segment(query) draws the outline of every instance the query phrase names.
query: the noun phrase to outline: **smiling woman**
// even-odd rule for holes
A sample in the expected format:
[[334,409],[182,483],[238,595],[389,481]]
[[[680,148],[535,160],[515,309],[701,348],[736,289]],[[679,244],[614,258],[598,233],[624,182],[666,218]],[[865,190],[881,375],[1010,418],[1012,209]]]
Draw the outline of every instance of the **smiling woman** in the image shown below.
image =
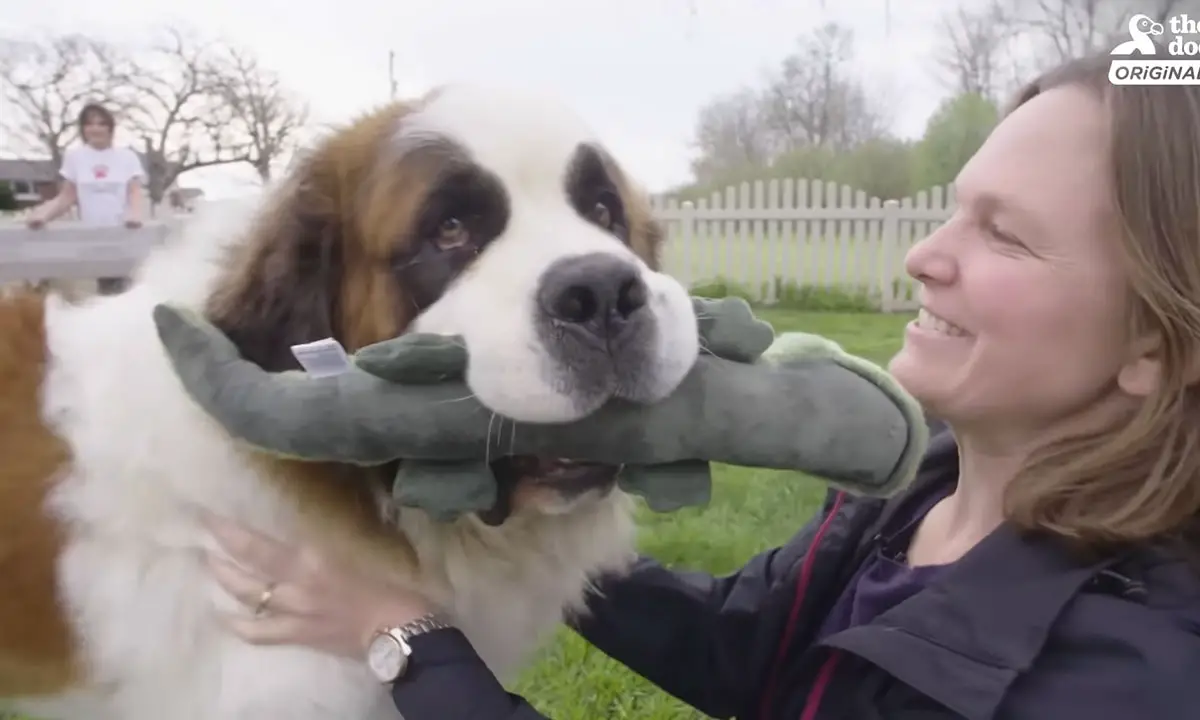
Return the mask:
[[909,272],[922,282],[922,311],[891,368],[936,414],[953,420],[962,446],[978,442],[989,463],[1010,463],[1003,495],[1009,517],[1024,527],[1049,531],[1086,549],[1151,540],[1197,540],[1200,493],[1200,427],[1191,421],[1198,364],[1200,258],[1193,253],[1200,182],[1196,90],[1182,88],[1112,87],[1102,73],[1102,62],[1070,66],[1027,88],[1015,109],[960,174],[956,187],[962,210],[943,227],[912,249],[907,260]]

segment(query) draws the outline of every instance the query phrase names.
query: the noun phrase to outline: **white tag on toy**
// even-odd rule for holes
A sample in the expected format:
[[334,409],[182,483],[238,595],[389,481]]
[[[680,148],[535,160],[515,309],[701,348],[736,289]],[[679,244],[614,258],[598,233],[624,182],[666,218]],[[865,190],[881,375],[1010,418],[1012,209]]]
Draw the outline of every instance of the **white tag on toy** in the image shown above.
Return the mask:
[[338,341],[332,338],[326,338],[315,341],[291,346],[293,355],[308,374],[318,378],[338,375],[349,371],[352,367],[352,362],[345,350]]

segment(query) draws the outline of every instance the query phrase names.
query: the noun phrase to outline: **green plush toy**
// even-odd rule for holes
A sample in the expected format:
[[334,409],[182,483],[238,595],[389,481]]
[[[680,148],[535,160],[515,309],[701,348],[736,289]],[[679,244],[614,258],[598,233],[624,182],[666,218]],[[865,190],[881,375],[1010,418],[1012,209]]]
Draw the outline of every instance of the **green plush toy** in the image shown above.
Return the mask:
[[242,358],[233,344],[199,316],[161,304],[153,313],[163,345],[187,393],[233,436],[267,452],[298,459],[372,465],[401,460],[393,491],[399,501],[447,520],[494,506],[498,491],[487,462],[503,455],[530,455],[620,465],[619,485],[661,512],[708,502],[711,490],[710,463],[803,471],[857,495],[888,496],[909,483],[929,439],[921,408],[879,366],[846,353],[831,340],[804,333],[775,334],[742,300],[693,298],[703,350],[693,369],[673,394],[652,406],[613,400],[588,417],[569,423],[539,424],[503,419],[505,431],[496,433],[497,415],[477,402],[463,380],[469,358],[460,338],[412,333],[358,350],[343,373],[319,377],[300,371],[269,373]]

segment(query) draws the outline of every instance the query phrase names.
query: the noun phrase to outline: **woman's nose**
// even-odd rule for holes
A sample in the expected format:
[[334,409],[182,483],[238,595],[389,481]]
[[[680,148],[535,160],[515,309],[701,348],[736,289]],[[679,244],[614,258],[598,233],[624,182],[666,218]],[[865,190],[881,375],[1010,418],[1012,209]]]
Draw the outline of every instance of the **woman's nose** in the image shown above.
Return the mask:
[[950,284],[954,281],[957,271],[957,263],[951,251],[948,234],[956,231],[947,223],[912,246],[906,254],[904,264],[907,275],[924,284]]

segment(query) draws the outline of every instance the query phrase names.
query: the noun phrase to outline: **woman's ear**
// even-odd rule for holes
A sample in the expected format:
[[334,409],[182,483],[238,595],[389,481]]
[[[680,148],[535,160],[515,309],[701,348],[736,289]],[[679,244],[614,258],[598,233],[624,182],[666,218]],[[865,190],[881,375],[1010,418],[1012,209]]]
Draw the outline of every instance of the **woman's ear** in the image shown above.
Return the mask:
[[1151,333],[1133,343],[1128,359],[1118,372],[1117,381],[1118,387],[1126,394],[1137,397],[1146,397],[1155,392],[1161,385],[1163,365],[1162,361],[1163,343],[1160,333]]

